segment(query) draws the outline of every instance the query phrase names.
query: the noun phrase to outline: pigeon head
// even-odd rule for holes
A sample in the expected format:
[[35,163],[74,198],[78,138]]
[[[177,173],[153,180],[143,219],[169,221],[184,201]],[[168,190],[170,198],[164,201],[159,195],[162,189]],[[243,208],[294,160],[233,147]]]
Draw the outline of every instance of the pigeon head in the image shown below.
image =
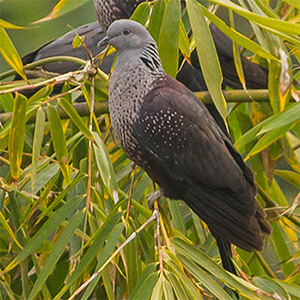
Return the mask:
[[111,45],[116,48],[117,52],[121,52],[125,50],[130,50],[142,48],[149,44],[155,44],[154,40],[146,29],[142,25],[137,22],[129,20],[123,19],[125,20],[120,20],[113,22],[107,31],[106,37],[100,41],[99,45]]

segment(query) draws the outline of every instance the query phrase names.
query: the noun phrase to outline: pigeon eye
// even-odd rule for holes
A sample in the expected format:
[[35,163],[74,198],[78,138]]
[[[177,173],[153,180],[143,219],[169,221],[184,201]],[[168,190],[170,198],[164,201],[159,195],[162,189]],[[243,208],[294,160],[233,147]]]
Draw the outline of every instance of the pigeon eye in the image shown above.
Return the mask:
[[130,30],[128,29],[124,29],[123,32],[124,35],[129,35],[130,34]]

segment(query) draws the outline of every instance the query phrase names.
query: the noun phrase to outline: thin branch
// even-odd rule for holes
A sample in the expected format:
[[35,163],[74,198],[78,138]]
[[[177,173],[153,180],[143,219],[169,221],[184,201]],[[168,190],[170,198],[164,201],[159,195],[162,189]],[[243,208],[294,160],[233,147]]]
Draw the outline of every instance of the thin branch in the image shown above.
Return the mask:
[[[70,56],[53,56],[55,57],[50,57],[42,59],[38,61],[31,63],[28,64],[24,66],[24,70],[29,70],[34,69],[40,66],[46,65],[46,64],[58,62],[62,61],[71,62],[81,65],[85,65],[86,64],[86,60]],[[17,74],[15,70],[10,70],[0,74],[0,80],[2,80],[9,77]]]
[[[265,102],[269,101],[268,90],[248,90],[248,94],[243,90],[235,90],[231,91],[224,91],[223,93],[227,102],[229,103],[234,102],[251,102],[253,101],[249,98],[249,94],[257,102]],[[78,113],[82,117],[90,115],[90,111],[86,103],[76,103],[72,105]],[[95,101],[95,113],[97,117],[103,114],[108,113],[108,109],[107,102],[101,101],[101,102]],[[211,98],[209,92],[198,92],[194,94],[198,97],[197,98],[206,103],[211,103]],[[12,113],[0,113],[0,123],[4,124],[12,119]],[[63,110],[58,108],[58,112],[61,119],[68,119],[69,117]],[[31,124],[35,122],[36,114],[37,113],[33,113],[32,117],[27,121],[27,124]],[[296,93],[300,96],[300,90]]]

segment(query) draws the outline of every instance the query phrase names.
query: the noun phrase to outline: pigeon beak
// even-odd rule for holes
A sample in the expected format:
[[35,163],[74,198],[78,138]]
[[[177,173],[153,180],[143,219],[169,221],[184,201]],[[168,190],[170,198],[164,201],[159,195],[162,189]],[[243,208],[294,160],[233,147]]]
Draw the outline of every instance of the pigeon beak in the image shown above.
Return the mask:
[[109,44],[110,38],[107,36],[103,38],[97,45],[98,49],[99,48],[103,46],[107,46]]

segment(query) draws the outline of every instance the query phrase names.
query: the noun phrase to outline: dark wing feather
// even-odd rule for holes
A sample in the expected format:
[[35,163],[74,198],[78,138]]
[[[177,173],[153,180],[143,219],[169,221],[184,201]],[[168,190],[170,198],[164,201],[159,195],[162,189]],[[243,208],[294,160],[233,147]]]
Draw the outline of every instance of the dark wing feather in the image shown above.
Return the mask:
[[147,96],[141,107],[139,120],[133,127],[133,133],[143,154],[140,164],[144,159],[151,167],[145,169],[152,179],[158,183],[165,191],[167,196],[184,200],[208,225],[214,235],[220,236],[246,250],[261,249],[262,245],[259,223],[255,217],[256,209],[255,195],[256,191],[250,171],[245,165],[242,159],[233,147],[232,143],[222,132],[201,102],[187,89],[181,84],[172,78],[168,76],[163,80],[155,83],[155,87]]

